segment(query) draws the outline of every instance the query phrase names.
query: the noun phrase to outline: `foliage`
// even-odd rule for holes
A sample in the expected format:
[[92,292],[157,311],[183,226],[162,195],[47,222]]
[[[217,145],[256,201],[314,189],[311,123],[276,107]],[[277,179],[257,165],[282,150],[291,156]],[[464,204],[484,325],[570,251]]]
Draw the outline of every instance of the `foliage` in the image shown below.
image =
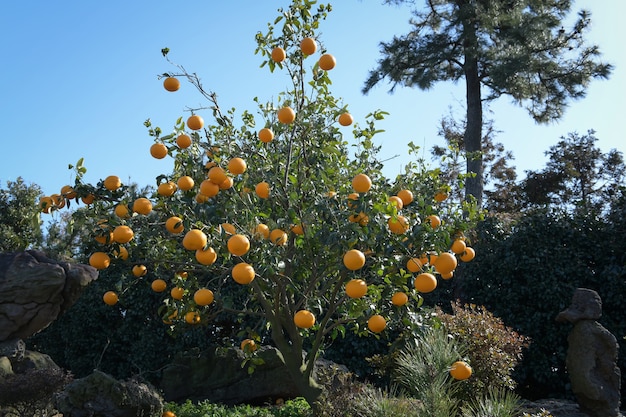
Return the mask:
[[73,376],[60,368],[46,368],[44,369],[32,369],[20,374],[13,374],[5,375],[0,378],[0,405],[8,405],[26,402],[36,402],[47,399],[54,393],[61,391],[64,387],[72,381]]
[[478,395],[490,395],[489,390],[497,388],[514,390],[516,386],[515,382],[512,378],[512,374],[522,356],[522,349],[528,346],[529,341],[527,337],[522,336],[509,327],[504,325],[501,319],[496,317],[482,306],[470,305],[462,305],[458,302],[452,305],[453,314],[447,314],[438,309],[438,316],[447,332],[467,348],[467,355],[471,362],[473,370],[472,376],[464,388],[466,399],[472,398]]
[[204,401],[195,404],[188,400],[184,404],[167,403],[165,409],[174,412],[177,417],[203,417],[207,416],[224,417],[307,417],[312,415],[310,408],[306,401],[302,398],[295,398],[297,399],[287,401],[280,405],[273,405],[262,407],[257,407],[248,405],[244,405],[229,407]]
[[43,236],[41,230],[41,226],[40,211],[38,205],[39,197],[42,195],[40,187],[34,184],[27,184],[20,176],[14,181],[7,181],[7,189],[0,189],[0,251],[5,252],[21,251],[33,248],[37,249],[41,245]]
[[490,386],[484,394],[479,395],[472,401],[464,404],[461,408],[461,413],[462,417],[482,417],[486,416],[493,417],[512,417],[518,415],[520,408],[520,397],[512,391],[504,387]]
[[357,398],[356,407],[358,413],[354,416],[365,417],[416,417],[420,416],[421,402],[415,399],[401,395],[397,395],[393,390],[391,392],[378,388],[367,387]]

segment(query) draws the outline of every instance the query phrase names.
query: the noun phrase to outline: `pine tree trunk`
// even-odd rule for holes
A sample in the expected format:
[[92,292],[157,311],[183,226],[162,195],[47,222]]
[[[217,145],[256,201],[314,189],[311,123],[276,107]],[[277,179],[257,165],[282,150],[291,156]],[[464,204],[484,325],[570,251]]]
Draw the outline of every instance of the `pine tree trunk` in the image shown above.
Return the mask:
[[465,66],[467,118],[466,128],[464,136],[464,143],[467,156],[467,173],[475,173],[473,177],[467,178],[465,185],[466,191],[466,199],[470,196],[475,197],[479,208],[482,206],[483,184],[482,128],[482,111],[481,88],[480,80],[478,72],[478,64],[476,59],[467,56]]

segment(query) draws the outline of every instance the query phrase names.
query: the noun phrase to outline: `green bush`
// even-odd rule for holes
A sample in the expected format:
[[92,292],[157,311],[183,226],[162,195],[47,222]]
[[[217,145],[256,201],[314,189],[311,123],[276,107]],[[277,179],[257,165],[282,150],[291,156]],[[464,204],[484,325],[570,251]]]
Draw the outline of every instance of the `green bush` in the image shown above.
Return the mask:
[[165,409],[174,412],[177,417],[205,417],[209,416],[214,417],[309,417],[313,415],[307,402],[302,398],[295,398],[297,399],[287,401],[283,404],[263,407],[258,407],[247,405],[241,405],[229,407],[219,404],[215,404],[205,401],[197,403],[193,403],[189,400],[182,404],[170,403],[166,404]]

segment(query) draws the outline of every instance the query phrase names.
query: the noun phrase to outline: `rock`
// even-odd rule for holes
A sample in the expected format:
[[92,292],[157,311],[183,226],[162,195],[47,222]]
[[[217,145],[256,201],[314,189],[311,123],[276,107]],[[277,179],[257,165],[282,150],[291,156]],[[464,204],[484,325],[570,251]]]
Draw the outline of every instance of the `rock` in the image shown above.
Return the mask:
[[159,393],[153,388],[143,383],[134,380],[124,381],[119,381],[107,374],[96,370],[88,376],[74,381],[65,387],[64,391],[56,397],[56,408],[66,417],[89,417],[96,416],[119,417],[161,417],[163,410],[163,400]]
[[575,292],[570,306],[556,316],[556,320],[560,322],[569,322],[574,324],[568,338],[568,349],[566,359],[566,366],[570,379],[572,390],[582,411],[592,417],[619,417],[620,397],[620,370],[617,365],[618,351],[618,345],[615,336],[595,320],[601,318],[602,303],[599,295],[593,290],[578,287]]
[[60,315],[72,306],[87,285],[98,277],[98,271],[89,265],[77,264],[56,261],[47,257],[43,252],[35,251],[23,251],[25,252],[4,253],[0,254],[0,342],[15,339],[25,339],[44,329]]

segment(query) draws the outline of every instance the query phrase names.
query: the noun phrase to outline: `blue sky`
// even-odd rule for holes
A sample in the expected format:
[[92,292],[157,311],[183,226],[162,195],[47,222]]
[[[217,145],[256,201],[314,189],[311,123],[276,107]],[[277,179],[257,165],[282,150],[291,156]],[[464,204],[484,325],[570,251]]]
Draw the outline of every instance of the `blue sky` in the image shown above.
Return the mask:
[[[170,48],[170,58],[201,77],[206,89],[217,92],[221,107],[254,110],[253,97],[270,100],[288,84],[286,76],[259,68],[261,57],[254,55],[256,31],[266,31],[267,23],[275,19],[277,7],[289,5],[289,1],[190,1],[168,2],[138,0],[97,2],[25,0],[5,3],[0,19],[3,56],[0,75],[4,83],[0,101],[0,126],[4,135],[0,157],[0,186],[19,177],[41,186],[45,194],[57,193],[61,186],[74,181],[68,166],[84,156],[88,181],[95,182],[111,174],[141,185],[153,184],[157,174],[170,172],[171,162],[152,159],[148,150],[152,141],[142,123],[148,118],[167,132],[187,107],[197,107],[206,104],[188,83],[175,94],[164,91],[157,75],[174,69],[159,54],[162,47]],[[382,147],[381,159],[401,155],[386,163],[385,174],[395,176],[407,161],[406,143],[412,141],[421,146],[426,154],[433,145],[444,143],[437,135],[439,120],[450,111],[462,112],[464,97],[463,85],[437,84],[429,91],[401,88],[388,95],[388,85],[381,85],[364,97],[360,92],[367,74],[379,57],[378,43],[408,31],[408,9],[382,5],[382,0],[335,0],[329,18],[321,24],[320,38],[326,48],[337,57],[337,66],[331,73],[333,93],[347,103],[358,122],[370,111],[381,109],[391,113],[378,127],[387,130],[376,139]],[[574,11],[583,8],[592,11],[593,26],[588,39],[600,46],[604,60],[616,66],[610,81],[592,81],[586,98],[572,103],[561,122],[546,126],[537,126],[523,110],[512,105],[507,97],[491,104],[489,115],[500,132],[496,139],[513,152],[518,171],[543,168],[546,160],[544,151],[570,132],[584,133],[594,128],[602,150],[626,150],[621,119],[626,108],[626,61],[624,51],[626,2],[622,0],[575,0]]]

